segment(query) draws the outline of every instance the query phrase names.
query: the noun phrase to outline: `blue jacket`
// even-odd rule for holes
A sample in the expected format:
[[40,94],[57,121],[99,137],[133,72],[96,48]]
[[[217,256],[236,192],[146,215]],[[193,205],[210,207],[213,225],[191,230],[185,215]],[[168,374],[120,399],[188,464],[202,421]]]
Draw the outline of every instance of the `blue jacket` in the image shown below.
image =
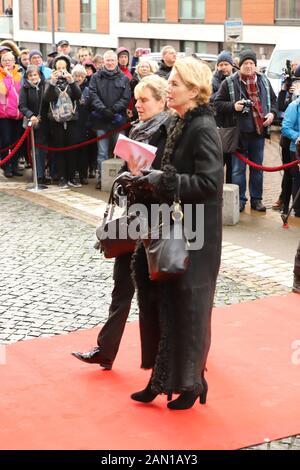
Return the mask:
[[290,151],[296,152],[296,148],[295,143],[297,139],[300,135],[300,96],[296,100],[290,103],[285,112],[284,117],[282,124],[282,135],[290,139],[291,141],[290,147]]

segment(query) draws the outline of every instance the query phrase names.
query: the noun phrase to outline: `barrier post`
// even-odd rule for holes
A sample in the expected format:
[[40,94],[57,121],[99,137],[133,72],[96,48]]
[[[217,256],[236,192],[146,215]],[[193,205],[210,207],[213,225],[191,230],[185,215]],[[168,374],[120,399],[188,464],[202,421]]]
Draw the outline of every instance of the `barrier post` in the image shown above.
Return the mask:
[[34,131],[34,127],[31,121],[28,122],[28,127],[30,127],[31,150],[32,163],[33,179],[33,186],[26,188],[30,191],[36,192],[40,190],[46,189],[48,188],[47,186],[42,184],[38,184],[37,170],[36,159],[35,142]]

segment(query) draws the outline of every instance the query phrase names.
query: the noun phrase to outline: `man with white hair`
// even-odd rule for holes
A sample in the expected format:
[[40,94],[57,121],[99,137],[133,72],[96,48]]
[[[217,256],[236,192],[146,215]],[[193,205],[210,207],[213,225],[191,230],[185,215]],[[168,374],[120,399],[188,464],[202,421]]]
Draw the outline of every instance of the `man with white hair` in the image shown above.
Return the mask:
[[167,45],[162,48],[161,53],[162,58],[159,69],[156,73],[158,75],[167,80],[168,80],[170,74],[172,70],[174,64],[176,60],[177,56],[176,50],[171,46]]
[[[114,51],[110,50],[103,53],[104,65],[102,69],[98,70],[91,78],[89,87],[92,112],[91,115],[93,126],[97,131],[97,136],[100,136],[110,131],[119,127],[126,122],[126,110],[131,98],[131,91],[128,77],[122,72],[118,66],[117,54]],[[97,161],[99,177],[96,188],[101,190],[101,184],[102,162],[108,159],[109,155],[109,137],[98,141],[98,148]],[[116,142],[119,134],[114,132],[111,136],[113,146]]]

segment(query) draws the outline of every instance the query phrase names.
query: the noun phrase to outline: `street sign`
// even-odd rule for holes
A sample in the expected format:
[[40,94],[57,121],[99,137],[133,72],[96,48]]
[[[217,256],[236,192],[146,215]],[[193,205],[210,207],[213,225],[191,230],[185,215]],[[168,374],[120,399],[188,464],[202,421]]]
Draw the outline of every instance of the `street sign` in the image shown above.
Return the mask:
[[224,31],[225,42],[235,42],[240,41],[242,40],[243,26],[243,21],[241,20],[227,20],[229,21],[225,21],[224,25],[225,33]]

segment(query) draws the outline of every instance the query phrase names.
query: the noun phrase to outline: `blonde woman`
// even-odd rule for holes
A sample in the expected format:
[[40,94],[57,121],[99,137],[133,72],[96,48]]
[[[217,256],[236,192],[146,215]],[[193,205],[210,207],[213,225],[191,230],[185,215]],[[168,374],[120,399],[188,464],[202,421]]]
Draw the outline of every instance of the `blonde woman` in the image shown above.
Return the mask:
[[[150,281],[144,248],[141,244],[135,253],[134,268],[139,303],[142,356],[142,368],[152,369],[150,380],[145,389],[131,395],[132,400],[146,403],[154,400],[159,393],[171,394],[175,393],[180,394],[178,398],[168,403],[168,408],[173,410],[188,409],[199,399],[201,403],[205,403],[208,386],[204,377],[211,336],[211,315],[221,253],[223,165],[221,144],[209,101],[212,89],[211,85],[212,73],[207,65],[193,58],[184,58],[176,61],[168,80],[167,97],[167,106],[176,112],[168,130],[168,136],[161,164],[161,170],[153,170],[146,176],[140,177],[140,184],[153,190],[153,203],[167,201],[171,205],[173,201],[178,178],[180,182],[180,198],[185,216],[190,210],[192,222],[187,235],[190,240],[189,263],[187,271],[175,280],[162,283]],[[198,217],[197,211],[204,208],[204,218]],[[189,230],[194,231],[196,238],[194,242],[189,234]]]

